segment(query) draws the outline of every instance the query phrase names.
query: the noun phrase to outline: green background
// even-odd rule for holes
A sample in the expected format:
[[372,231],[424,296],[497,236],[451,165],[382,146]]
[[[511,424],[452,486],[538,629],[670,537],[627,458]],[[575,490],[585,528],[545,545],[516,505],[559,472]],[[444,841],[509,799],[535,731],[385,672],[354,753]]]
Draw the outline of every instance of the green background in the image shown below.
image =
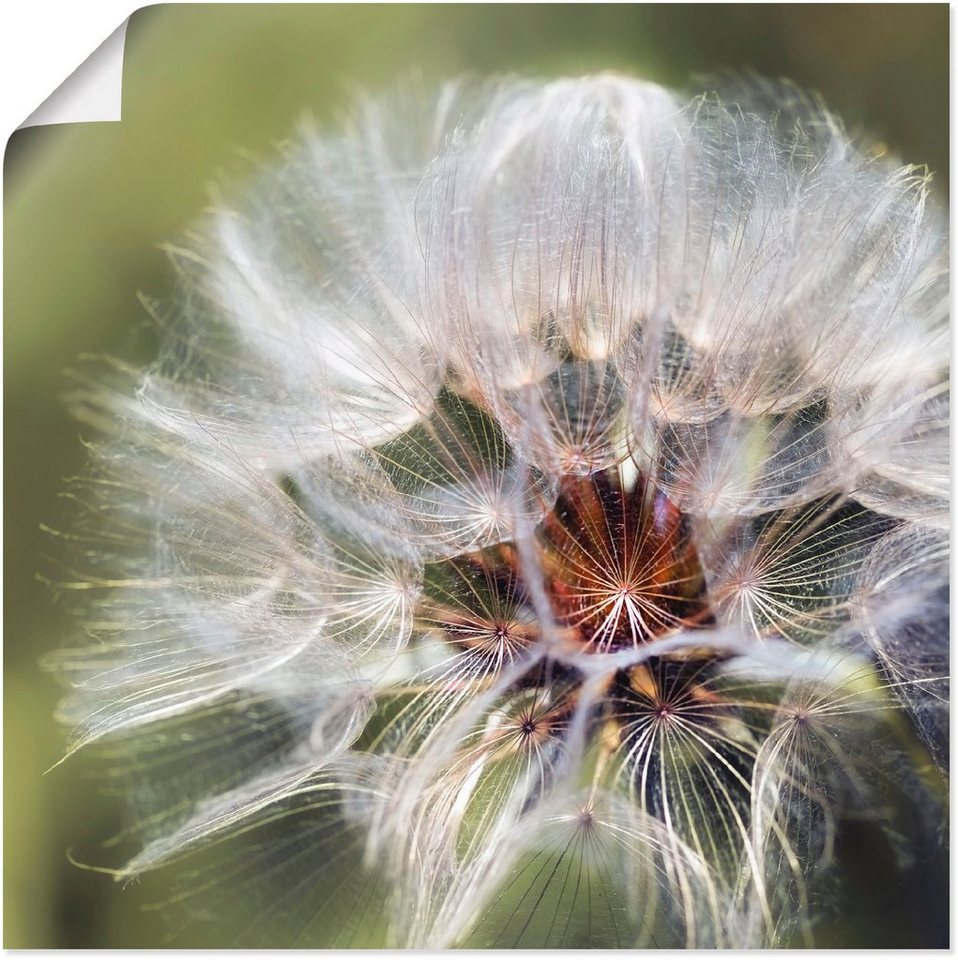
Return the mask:
[[[212,181],[248,170],[248,154],[265,158],[305,113],[332,120],[345,108],[355,83],[376,90],[413,71],[437,79],[467,71],[557,74],[617,68],[668,84],[686,85],[694,75],[729,67],[785,76],[819,91],[851,127],[870,130],[907,162],[928,162],[944,197],[948,164],[948,73],[949,13],[947,5],[476,5],[165,5],[140,10],[130,19],[125,56],[122,122],[39,127],[13,133],[5,157],[4,421],[5,485],[5,947],[163,946],[167,935],[160,914],[141,909],[153,894],[71,866],[65,851],[88,852],[118,824],[118,804],[100,791],[82,757],[43,775],[62,751],[62,733],[50,719],[59,690],[36,664],[45,652],[63,645],[70,628],[62,604],[34,577],[57,547],[38,527],[63,521],[62,480],[82,469],[81,431],[63,409],[64,371],[81,352],[106,352],[135,360],[150,355],[148,325],[136,292],[162,296],[168,291],[168,267],[156,244],[175,237],[204,207]],[[859,896],[819,933],[821,945],[943,945],[942,905],[948,901],[943,870],[924,875],[926,883],[895,885],[862,838],[852,867]]]

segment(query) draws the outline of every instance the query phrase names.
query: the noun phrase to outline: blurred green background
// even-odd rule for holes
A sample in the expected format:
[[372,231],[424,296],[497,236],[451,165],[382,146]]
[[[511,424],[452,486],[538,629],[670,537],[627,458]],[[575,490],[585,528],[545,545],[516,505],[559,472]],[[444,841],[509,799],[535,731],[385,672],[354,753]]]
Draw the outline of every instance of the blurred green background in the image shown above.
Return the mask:
[[[731,66],[789,78],[819,91],[852,128],[868,129],[906,161],[929,163],[944,198],[948,165],[949,11],[947,5],[448,5],[160,5],[133,13],[126,41],[122,122],[39,127],[13,133],[5,157],[5,609],[5,925],[5,947],[163,946],[167,935],[159,913],[141,909],[153,895],[69,865],[66,850],[89,851],[119,823],[117,802],[102,795],[82,757],[42,775],[62,754],[62,734],[50,719],[59,691],[36,663],[45,652],[62,645],[70,627],[61,604],[34,578],[56,546],[38,528],[62,521],[62,479],[82,469],[81,430],[62,409],[63,371],[82,352],[105,352],[131,359],[148,357],[151,337],[137,291],[162,296],[168,291],[167,265],[156,243],[175,237],[204,207],[210,182],[248,170],[247,153],[265,157],[305,113],[332,120],[346,107],[354,83],[376,89],[413,70],[436,79],[466,71],[555,74],[617,68],[672,85],[686,85],[693,76]],[[868,927],[870,943],[945,945],[942,905],[947,902],[946,871],[924,872],[920,890],[890,887],[861,840],[860,897],[820,934],[822,945],[852,945]]]

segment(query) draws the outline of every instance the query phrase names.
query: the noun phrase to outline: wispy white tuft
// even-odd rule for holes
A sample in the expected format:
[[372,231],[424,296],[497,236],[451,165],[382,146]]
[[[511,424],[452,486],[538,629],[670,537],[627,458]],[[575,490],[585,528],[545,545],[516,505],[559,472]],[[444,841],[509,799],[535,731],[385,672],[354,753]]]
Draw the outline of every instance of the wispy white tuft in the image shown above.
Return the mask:
[[340,134],[304,129],[278,160],[169,249],[180,283],[175,303],[149,307],[166,332],[160,358],[144,371],[113,370],[77,388],[77,413],[108,435],[92,446],[93,470],[71,488],[80,520],[64,537],[78,546],[55,581],[83,597],[83,642],[54,658],[71,689],[60,710],[75,749],[95,742],[127,757],[140,853],[118,871],[126,878],[205,848],[224,857],[187,900],[222,897],[241,944],[560,947],[779,946],[813,942],[819,897],[846,815],[877,817],[892,801],[933,809],[938,792],[923,758],[947,755],[948,263],[945,221],[922,170],[901,168],[855,144],[822,105],[784,84],[692,98],[623,77],[605,75],[545,83],[509,79],[361,101]]

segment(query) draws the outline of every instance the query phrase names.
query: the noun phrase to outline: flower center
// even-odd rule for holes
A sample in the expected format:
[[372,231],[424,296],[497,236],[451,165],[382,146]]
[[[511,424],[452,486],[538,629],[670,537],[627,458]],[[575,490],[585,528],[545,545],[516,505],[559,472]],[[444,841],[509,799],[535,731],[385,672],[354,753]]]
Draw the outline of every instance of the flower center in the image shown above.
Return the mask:
[[[672,631],[706,625],[712,620],[700,561],[688,531],[688,521],[669,499],[639,475],[630,481],[618,467],[584,476],[565,475],[560,481],[555,506],[535,529],[536,576],[541,576],[557,627],[572,641],[590,652],[608,652],[640,645]],[[487,647],[491,635],[506,656],[535,641],[540,633],[530,594],[527,571],[514,544],[508,542],[431,565],[420,617],[444,632],[450,641],[473,648]]]
[[540,558],[558,621],[576,632],[578,640],[592,650],[607,651],[640,644],[675,629],[700,625],[710,619],[702,570],[683,515],[662,492],[656,491],[639,475],[630,486],[616,468],[582,477],[568,476],[561,481],[556,506],[539,528]]

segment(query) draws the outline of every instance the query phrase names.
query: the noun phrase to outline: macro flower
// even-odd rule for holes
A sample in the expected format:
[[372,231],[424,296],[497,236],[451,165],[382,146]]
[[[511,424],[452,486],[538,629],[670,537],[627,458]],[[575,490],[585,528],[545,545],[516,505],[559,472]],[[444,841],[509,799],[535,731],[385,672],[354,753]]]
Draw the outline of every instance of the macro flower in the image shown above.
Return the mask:
[[163,333],[159,359],[143,371],[114,363],[79,383],[74,407],[105,436],[91,445],[94,469],[75,483],[77,556],[63,585],[82,591],[84,641],[55,660],[72,687],[61,709],[75,749],[97,742],[125,754],[137,852],[116,873],[126,879],[167,864],[192,874],[190,904],[223,903],[244,919],[231,933],[242,944],[540,947],[775,946],[810,943],[845,819],[893,820],[940,829],[948,726],[948,252],[945,214],[929,200],[929,177],[855,143],[819,102],[782,83],[692,97],[612,74],[543,83],[515,79],[449,85],[362,101],[338,134],[307,129],[170,251],[179,285],[173,302],[147,305]]

